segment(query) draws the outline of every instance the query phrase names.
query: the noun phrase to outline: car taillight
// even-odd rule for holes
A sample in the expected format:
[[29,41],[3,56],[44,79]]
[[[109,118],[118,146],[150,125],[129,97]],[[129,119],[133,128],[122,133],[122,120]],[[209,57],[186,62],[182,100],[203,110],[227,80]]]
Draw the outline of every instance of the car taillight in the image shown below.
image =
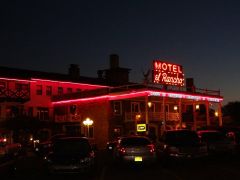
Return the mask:
[[121,147],[119,150],[120,153],[122,154],[126,153],[126,151],[124,147]]
[[155,151],[155,146],[153,144],[149,144],[151,145],[148,145],[149,151],[152,153],[156,152]]
[[95,154],[94,151],[91,151],[89,154],[89,156],[93,158],[94,156],[95,158]]

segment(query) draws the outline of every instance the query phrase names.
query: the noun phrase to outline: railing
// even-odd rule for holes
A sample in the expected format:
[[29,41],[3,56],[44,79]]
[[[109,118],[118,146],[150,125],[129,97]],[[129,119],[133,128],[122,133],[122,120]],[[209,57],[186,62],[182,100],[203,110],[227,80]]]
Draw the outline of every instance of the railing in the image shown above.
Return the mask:
[[[179,121],[180,117],[179,119],[179,113],[172,113],[166,112],[165,114],[162,112],[148,112],[148,116],[149,122],[158,121],[164,121],[164,119],[167,121]],[[137,112],[139,113],[133,112],[126,112],[125,115],[125,122],[142,121],[146,119],[145,116],[146,118],[146,112]]]
[[0,88],[0,97],[1,99],[5,99],[7,101],[26,101],[30,99],[30,90],[13,90],[5,88]]
[[198,88],[188,88],[184,87],[170,86],[154,84],[146,84],[148,85],[142,84],[132,84],[130,85],[126,85],[115,87],[111,87],[98,89],[90,90],[84,90],[80,92],[65,94],[60,95],[56,95],[52,96],[52,100],[55,101],[70,99],[83,98],[91,97],[109,94],[109,93],[113,93],[125,91],[134,90],[141,90],[145,89],[152,90],[162,90],[167,91],[182,92],[186,92],[202,94],[209,95],[216,95],[220,96],[220,90],[215,91],[215,90],[202,89]]

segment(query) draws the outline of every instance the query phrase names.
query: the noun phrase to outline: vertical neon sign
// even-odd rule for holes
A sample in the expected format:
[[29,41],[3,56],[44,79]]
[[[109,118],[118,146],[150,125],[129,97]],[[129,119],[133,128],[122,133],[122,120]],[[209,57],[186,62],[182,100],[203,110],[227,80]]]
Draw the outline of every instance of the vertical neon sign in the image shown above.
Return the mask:
[[184,86],[184,78],[183,69],[181,65],[174,64],[160,61],[158,60],[154,60],[153,63],[153,83],[170,85],[179,86]]

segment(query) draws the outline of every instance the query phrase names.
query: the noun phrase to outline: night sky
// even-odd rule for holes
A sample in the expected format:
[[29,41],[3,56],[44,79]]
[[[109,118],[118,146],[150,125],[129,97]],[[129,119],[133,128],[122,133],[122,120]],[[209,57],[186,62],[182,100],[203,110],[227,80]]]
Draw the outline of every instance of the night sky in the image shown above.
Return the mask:
[[193,77],[195,84],[198,88],[205,88],[215,90],[220,89],[224,99],[224,104],[231,101],[240,101],[240,16],[240,2],[236,0],[199,1],[169,0],[82,0],[26,0],[1,2],[0,53],[0,65],[17,68],[62,73],[67,73],[69,64],[79,64],[81,76],[97,77],[97,70],[109,68],[109,55],[113,53],[118,54],[120,59],[120,66],[132,69],[130,73],[130,80],[136,82],[142,82],[143,78],[142,71],[146,71],[151,68],[153,59],[158,59],[182,65],[184,69],[185,77]]

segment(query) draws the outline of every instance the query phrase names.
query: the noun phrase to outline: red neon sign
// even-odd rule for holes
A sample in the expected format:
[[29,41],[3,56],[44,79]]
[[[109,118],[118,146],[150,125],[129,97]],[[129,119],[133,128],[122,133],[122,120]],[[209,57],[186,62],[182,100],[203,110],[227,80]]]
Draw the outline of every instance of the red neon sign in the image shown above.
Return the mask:
[[160,61],[158,60],[154,60],[153,63],[153,81],[154,83],[171,85],[178,86],[184,86],[184,78],[183,69],[181,65],[174,64]]

